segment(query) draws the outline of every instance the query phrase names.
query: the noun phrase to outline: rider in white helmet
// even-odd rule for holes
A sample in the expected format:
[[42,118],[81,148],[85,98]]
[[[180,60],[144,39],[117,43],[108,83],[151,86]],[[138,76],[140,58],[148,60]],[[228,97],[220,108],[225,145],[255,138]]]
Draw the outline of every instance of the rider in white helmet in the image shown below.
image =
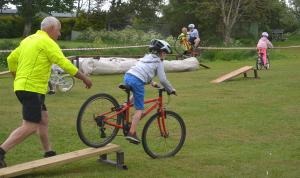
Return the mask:
[[188,25],[189,31],[189,42],[195,47],[193,48],[197,48],[198,47],[200,43],[200,39],[198,30],[196,29],[194,24],[190,24]]
[[151,80],[157,75],[162,85],[167,91],[170,94],[175,94],[175,90],[167,79],[164,69],[163,61],[167,54],[171,54],[172,50],[170,46],[166,41],[157,39],[153,39],[150,43],[149,48],[150,53],[141,58],[137,64],[128,70],[125,74],[124,79],[124,83],[130,87],[133,94],[133,98],[131,98],[131,102],[133,99],[133,103],[136,110],[134,116],[133,114],[132,123],[128,135],[127,134],[126,139],[133,143],[137,144],[140,143],[140,139],[137,137],[136,132],[137,126],[139,121],[142,116],[144,108],[144,85],[149,84],[153,86],[157,86],[157,84]]
[[263,32],[260,39],[257,44],[257,49],[259,54],[263,54],[263,62],[265,66],[267,62],[267,48],[273,48],[273,45],[268,39],[269,36],[267,32]]

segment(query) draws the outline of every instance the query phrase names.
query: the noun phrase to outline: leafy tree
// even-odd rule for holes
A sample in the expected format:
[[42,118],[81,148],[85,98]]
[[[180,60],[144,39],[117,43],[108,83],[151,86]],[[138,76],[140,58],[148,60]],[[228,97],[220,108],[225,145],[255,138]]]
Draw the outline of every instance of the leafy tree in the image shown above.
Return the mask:
[[292,6],[292,8],[294,12],[297,16],[299,21],[300,21],[300,0],[289,0],[289,2]]
[[219,10],[222,18],[222,21],[224,29],[223,32],[224,42],[226,45],[230,43],[232,43],[231,34],[234,27],[234,26],[240,18],[245,7],[248,1],[249,0],[214,0],[215,4]]
[[163,9],[162,14],[163,12],[162,22],[164,23],[168,23],[171,34],[175,36],[181,33],[180,29],[185,26],[186,27],[189,23],[193,23],[197,25],[200,22],[197,17],[194,8],[198,7],[197,6],[191,7],[194,5],[188,0],[170,0],[168,5],[166,5]]
[[126,27],[126,26],[130,24],[130,17],[131,15],[129,11],[129,4],[125,2],[122,2],[122,0],[111,0],[111,5],[109,11],[107,15],[106,22],[108,23],[107,26],[108,30],[115,29],[122,29]]
[[11,3],[15,5],[18,9],[18,13],[24,18],[25,24],[23,34],[23,36],[28,36],[31,32],[32,23],[34,18],[36,18],[36,14],[39,12],[44,12],[48,13],[53,12],[69,12],[74,8],[73,3],[74,5],[74,0],[11,0]]
[[7,6],[9,2],[9,0],[0,0],[0,13],[2,13],[2,10],[7,8]]
[[154,25],[152,24],[157,23],[158,19],[158,16],[160,12],[161,6],[163,4],[163,0],[129,0],[129,12],[132,13],[133,21],[133,25],[136,26],[143,26],[143,24]]

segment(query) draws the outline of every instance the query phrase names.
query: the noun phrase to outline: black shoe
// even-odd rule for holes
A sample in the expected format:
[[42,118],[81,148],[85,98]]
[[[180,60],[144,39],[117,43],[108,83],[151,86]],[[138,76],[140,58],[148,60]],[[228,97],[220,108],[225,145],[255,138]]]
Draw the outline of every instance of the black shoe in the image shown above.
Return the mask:
[[56,152],[54,151],[47,151],[49,152],[45,152],[44,157],[45,158],[49,157],[56,156]]
[[51,95],[55,94],[55,91],[51,90],[47,92],[49,93],[47,94]]
[[4,160],[5,156],[4,158],[4,155],[0,154],[0,169],[6,167],[7,166]]
[[130,131],[126,137],[127,140],[131,143],[135,144],[139,144],[141,142],[139,138],[137,137],[136,133],[132,134],[131,135]]

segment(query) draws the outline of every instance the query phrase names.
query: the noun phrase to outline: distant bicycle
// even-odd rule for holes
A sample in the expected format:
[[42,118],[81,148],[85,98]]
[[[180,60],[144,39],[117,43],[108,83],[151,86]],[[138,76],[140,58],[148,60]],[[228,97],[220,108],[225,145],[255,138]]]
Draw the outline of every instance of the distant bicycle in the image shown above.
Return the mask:
[[264,66],[263,58],[263,54],[262,52],[258,50],[258,56],[256,62],[256,69],[259,70],[263,69],[264,67],[267,71],[270,67],[270,62],[269,57],[267,54],[266,63]]
[[75,83],[75,79],[69,74],[62,74],[58,72],[54,71],[55,72],[52,72],[50,77],[48,89],[48,93],[52,92],[51,91],[55,93],[56,90],[59,90],[61,92],[66,92],[70,91],[73,87]]
[[174,44],[174,48],[177,54],[181,56],[190,57],[195,57],[200,55],[200,49],[198,48],[194,48],[192,44],[188,41],[187,37],[182,37],[180,34],[176,39]]

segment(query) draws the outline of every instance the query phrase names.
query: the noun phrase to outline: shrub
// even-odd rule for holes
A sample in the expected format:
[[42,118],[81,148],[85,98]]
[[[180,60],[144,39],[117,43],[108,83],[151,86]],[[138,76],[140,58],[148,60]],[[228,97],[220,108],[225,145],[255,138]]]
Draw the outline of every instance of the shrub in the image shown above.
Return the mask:
[[[128,27],[124,29],[119,31],[115,30],[111,31],[104,30],[98,31],[96,31],[91,28],[89,28],[82,33],[79,38],[81,40],[98,43],[115,44],[128,44],[132,45],[137,44],[148,44],[151,40],[152,39],[156,38],[161,39],[166,39],[166,38],[161,35],[161,34],[154,31],[151,31],[145,32],[141,30],[137,30],[132,28],[133,27]],[[173,39],[172,38],[172,37],[168,37],[167,39]]]
[[227,61],[236,60],[240,60],[251,59],[251,58],[255,59],[256,55],[256,51],[254,50],[221,50],[217,51],[213,50],[208,50],[203,52],[202,57],[203,59],[208,60],[214,61],[215,60],[223,60]]
[[21,17],[17,16],[0,16],[0,38],[13,38],[22,36],[24,25],[24,21]]
[[[12,49],[16,48],[18,44],[13,42],[10,40],[5,40],[1,43],[0,44],[0,49]],[[8,53],[0,53],[0,66],[6,68],[7,68],[7,56],[10,54]]]
[[61,23],[61,37],[59,38],[66,40],[70,40],[71,38],[71,36],[72,30],[75,24],[75,20],[76,22],[75,18],[61,18],[63,19],[59,19]]

